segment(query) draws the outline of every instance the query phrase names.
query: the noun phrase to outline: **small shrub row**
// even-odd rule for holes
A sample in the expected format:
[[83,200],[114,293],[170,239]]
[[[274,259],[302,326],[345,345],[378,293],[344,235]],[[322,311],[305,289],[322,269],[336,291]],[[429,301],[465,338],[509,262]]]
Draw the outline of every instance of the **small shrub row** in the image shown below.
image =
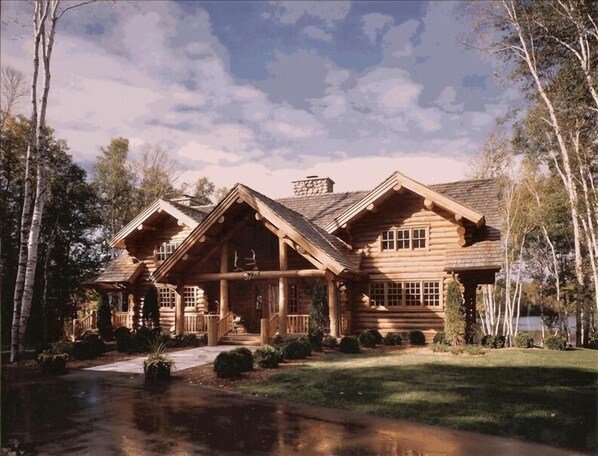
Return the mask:
[[279,364],[283,362],[284,358],[281,348],[270,345],[265,345],[255,351],[254,358],[255,362],[259,367],[264,368],[270,369],[278,367]]
[[150,351],[154,343],[161,338],[161,332],[160,328],[150,329],[146,327],[141,327],[135,331],[131,331],[129,328],[123,327],[119,327],[113,332],[116,338],[117,350],[122,353],[146,352]]
[[336,338],[329,335],[328,335],[323,338],[323,347],[325,347],[329,349],[336,349],[338,346],[338,342]]
[[162,335],[160,339],[163,343],[164,342],[167,348],[199,347],[207,344],[207,335],[200,335],[199,337],[195,334],[184,334],[172,337],[169,335]]
[[567,344],[566,339],[560,336],[548,336],[544,341],[544,346],[546,349],[555,350],[564,350],[567,348]]
[[450,345],[450,342],[447,340],[445,332],[438,332],[434,335],[433,342],[434,344],[445,345]]
[[372,329],[367,329],[361,333],[358,337],[358,341],[361,346],[365,347],[372,348],[383,343],[384,339],[378,330]]
[[90,333],[84,335],[82,339],[74,342],[72,346],[72,356],[74,359],[81,360],[92,359],[106,352],[107,348],[105,342],[100,338],[98,334]]
[[484,355],[485,353],[481,345],[471,345],[451,346],[445,343],[440,343],[436,342],[430,345],[433,352],[450,353],[454,355],[459,355],[463,354],[472,355]]
[[254,359],[253,355],[249,349],[242,347],[218,354],[214,362],[213,368],[218,378],[229,378],[238,377],[243,372],[247,372],[253,369]]
[[384,338],[384,344],[388,346],[395,346],[400,345],[402,344],[402,340],[401,336],[397,333],[393,332],[388,332]]
[[506,340],[505,336],[499,335],[484,335],[481,341],[482,346],[487,348],[498,349],[505,348]]
[[339,348],[340,352],[348,354],[355,354],[360,352],[360,348],[358,340],[353,337],[344,336],[340,341]]
[[304,359],[311,355],[312,348],[307,338],[302,338],[298,340],[293,340],[285,344],[283,348],[283,355],[285,359],[293,360],[294,359]]
[[534,344],[534,340],[532,336],[530,334],[521,332],[523,333],[518,333],[513,342],[515,347],[520,348],[533,348]]
[[411,345],[415,345],[422,346],[426,344],[426,341],[425,336],[423,332],[418,330],[414,330],[414,331],[409,332],[409,337],[410,343]]

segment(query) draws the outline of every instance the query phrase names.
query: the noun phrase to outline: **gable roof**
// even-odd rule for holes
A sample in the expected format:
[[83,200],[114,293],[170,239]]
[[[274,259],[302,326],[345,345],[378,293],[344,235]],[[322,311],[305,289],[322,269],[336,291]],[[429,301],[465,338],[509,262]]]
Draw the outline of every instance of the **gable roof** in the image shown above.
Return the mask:
[[316,260],[336,274],[341,274],[345,272],[359,273],[360,255],[351,251],[342,241],[311,222],[302,215],[248,187],[237,183],[228,194],[192,232],[168,259],[152,274],[151,279],[159,281],[165,277],[185,254],[190,250],[227,211],[235,202],[244,202],[258,213],[277,230],[284,236],[311,254]]
[[110,242],[110,246],[114,248],[125,248],[124,240],[155,213],[163,211],[167,213],[185,225],[192,229],[196,227],[205,217],[206,213],[200,209],[164,200],[159,198],[144,209],[133,219],[118,232]]
[[470,221],[480,228],[484,223],[484,215],[461,203],[450,197],[443,194],[408,177],[397,171],[395,171],[391,176],[335,218],[325,226],[326,231],[333,233],[348,223],[349,223],[367,211],[370,206],[375,204],[388,196],[390,192],[399,190],[403,187],[429,200],[433,203],[452,213],[460,216]]
[[109,264],[103,272],[94,279],[85,283],[85,285],[91,285],[97,288],[119,288],[119,286],[124,286],[132,284],[137,278],[141,272],[143,265],[143,263],[132,257],[125,252],[123,252]]

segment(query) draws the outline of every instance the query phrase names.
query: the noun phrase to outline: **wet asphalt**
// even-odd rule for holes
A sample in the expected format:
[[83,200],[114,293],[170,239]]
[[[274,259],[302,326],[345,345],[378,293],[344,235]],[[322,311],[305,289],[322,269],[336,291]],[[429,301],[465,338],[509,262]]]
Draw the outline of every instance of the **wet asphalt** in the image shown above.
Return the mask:
[[290,403],[203,388],[176,380],[155,386],[146,385],[141,375],[106,372],[78,371],[54,379],[13,370],[9,379],[3,374],[2,391],[2,448],[16,449],[24,454],[73,455],[282,455],[290,454],[315,455],[556,455],[576,453],[514,440],[368,416],[356,413]]

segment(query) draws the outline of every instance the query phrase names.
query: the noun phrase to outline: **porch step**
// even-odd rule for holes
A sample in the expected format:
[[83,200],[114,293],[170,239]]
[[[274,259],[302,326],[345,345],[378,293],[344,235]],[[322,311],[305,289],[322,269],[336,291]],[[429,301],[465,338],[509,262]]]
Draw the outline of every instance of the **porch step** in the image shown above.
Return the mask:
[[220,345],[237,345],[256,346],[260,346],[260,335],[248,333],[238,334],[229,333],[222,338],[219,342]]

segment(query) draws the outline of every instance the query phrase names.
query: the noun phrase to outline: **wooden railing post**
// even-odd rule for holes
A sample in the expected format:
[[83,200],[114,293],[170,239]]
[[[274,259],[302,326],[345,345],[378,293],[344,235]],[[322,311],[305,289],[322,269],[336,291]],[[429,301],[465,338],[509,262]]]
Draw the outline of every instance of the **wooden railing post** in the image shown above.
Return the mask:
[[[220,279],[220,317],[224,318],[229,311],[228,296],[228,280],[224,279]],[[228,272],[228,245],[225,241],[222,246],[221,255],[220,268],[220,272],[224,273]]]
[[208,341],[207,345],[210,346],[214,346],[218,344],[218,320],[213,318],[209,318],[207,321],[207,325]]
[[327,280],[328,288],[328,301],[329,307],[330,329],[330,334],[332,337],[339,338],[339,318],[337,304],[337,296],[335,282],[330,279]]
[[269,319],[263,317],[260,321],[260,343],[262,346],[268,344],[269,342]]
[[[288,303],[288,279],[280,276],[279,281],[279,308],[278,312],[280,317],[279,322],[279,333],[283,336],[287,334],[287,325]],[[286,271],[288,268],[287,251],[288,253],[287,244],[282,238],[279,238],[279,266],[281,271]]]

